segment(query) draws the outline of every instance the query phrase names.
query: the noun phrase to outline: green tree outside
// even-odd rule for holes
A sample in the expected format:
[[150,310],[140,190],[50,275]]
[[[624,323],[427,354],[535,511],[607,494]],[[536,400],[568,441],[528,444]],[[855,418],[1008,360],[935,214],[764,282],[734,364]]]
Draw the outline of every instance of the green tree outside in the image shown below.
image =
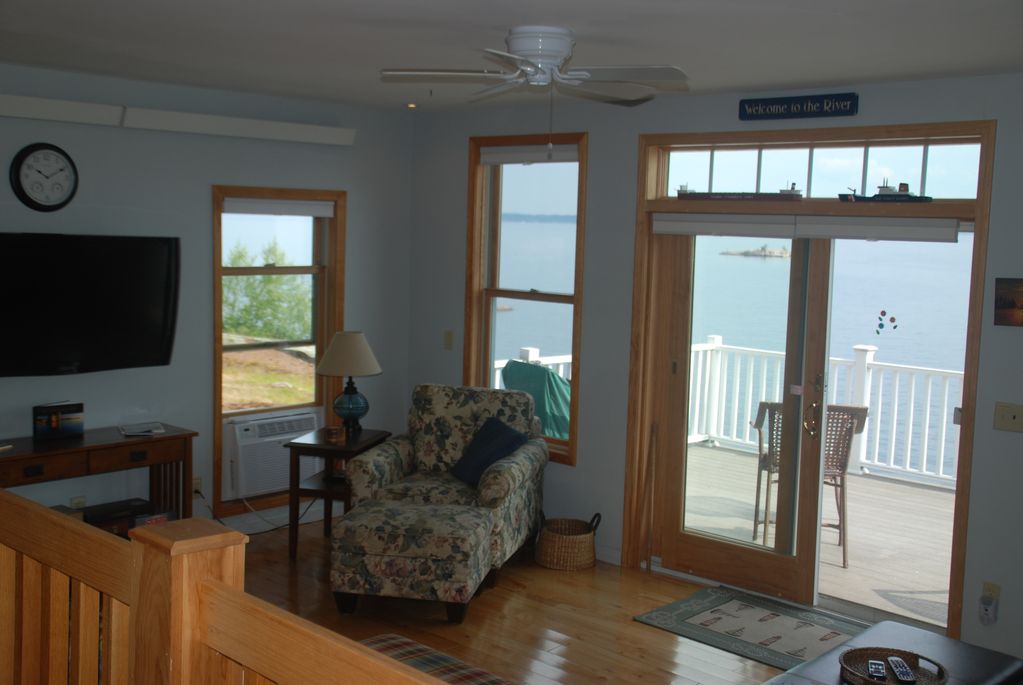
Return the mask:
[[[224,276],[222,286],[222,304],[223,332],[273,340],[306,340],[312,338],[312,277],[307,275],[276,275],[259,276]],[[270,264],[286,266],[286,254],[275,239],[262,249],[258,262],[245,246],[238,243],[229,252],[226,267],[240,267]]]

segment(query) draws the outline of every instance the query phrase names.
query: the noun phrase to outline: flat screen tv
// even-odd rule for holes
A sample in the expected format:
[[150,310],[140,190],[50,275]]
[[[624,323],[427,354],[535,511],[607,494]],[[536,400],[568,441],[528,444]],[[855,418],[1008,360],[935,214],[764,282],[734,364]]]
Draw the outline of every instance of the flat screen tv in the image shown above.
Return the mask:
[[175,331],[179,285],[180,251],[179,238],[21,233],[0,233],[0,376],[33,376],[91,372],[114,369],[166,365],[170,363]]

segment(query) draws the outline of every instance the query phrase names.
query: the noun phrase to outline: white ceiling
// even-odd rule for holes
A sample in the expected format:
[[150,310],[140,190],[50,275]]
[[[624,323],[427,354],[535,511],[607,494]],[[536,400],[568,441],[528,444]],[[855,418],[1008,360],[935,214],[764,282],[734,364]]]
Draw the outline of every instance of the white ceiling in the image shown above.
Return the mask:
[[503,48],[507,28],[521,24],[565,25],[576,33],[575,65],[667,64],[682,67],[690,77],[690,92],[807,88],[879,81],[1023,71],[1023,0],[659,0],[193,0],[0,0],[0,61],[158,81],[374,105],[402,105],[412,99],[428,109],[464,105],[480,86],[383,83],[378,74],[382,67],[488,68],[479,50],[486,47]]

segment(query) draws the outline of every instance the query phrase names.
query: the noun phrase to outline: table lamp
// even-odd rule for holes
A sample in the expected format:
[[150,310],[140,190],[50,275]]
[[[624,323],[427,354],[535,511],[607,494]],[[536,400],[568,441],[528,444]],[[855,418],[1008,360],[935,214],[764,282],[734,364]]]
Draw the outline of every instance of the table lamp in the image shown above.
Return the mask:
[[357,390],[353,377],[379,375],[382,371],[363,333],[358,331],[343,331],[335,333],[315,370],[317,374],[336,377],[349,376],[344,391],[334,400],[333,407],[336,414],[342,419],[346,433],[354,434],[361,431],[359,420],[368,413],[369,405],[366,397]]

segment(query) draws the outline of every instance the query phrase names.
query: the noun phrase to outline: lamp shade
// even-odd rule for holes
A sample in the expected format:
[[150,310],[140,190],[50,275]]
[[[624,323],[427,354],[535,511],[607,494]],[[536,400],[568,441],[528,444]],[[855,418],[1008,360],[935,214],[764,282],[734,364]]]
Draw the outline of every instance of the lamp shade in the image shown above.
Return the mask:
[[316,374],[340,377],[345,376],[370,376],[380,374],[382,370],[363,333],[358,331],[343,331],[335,333],[316,369]]

